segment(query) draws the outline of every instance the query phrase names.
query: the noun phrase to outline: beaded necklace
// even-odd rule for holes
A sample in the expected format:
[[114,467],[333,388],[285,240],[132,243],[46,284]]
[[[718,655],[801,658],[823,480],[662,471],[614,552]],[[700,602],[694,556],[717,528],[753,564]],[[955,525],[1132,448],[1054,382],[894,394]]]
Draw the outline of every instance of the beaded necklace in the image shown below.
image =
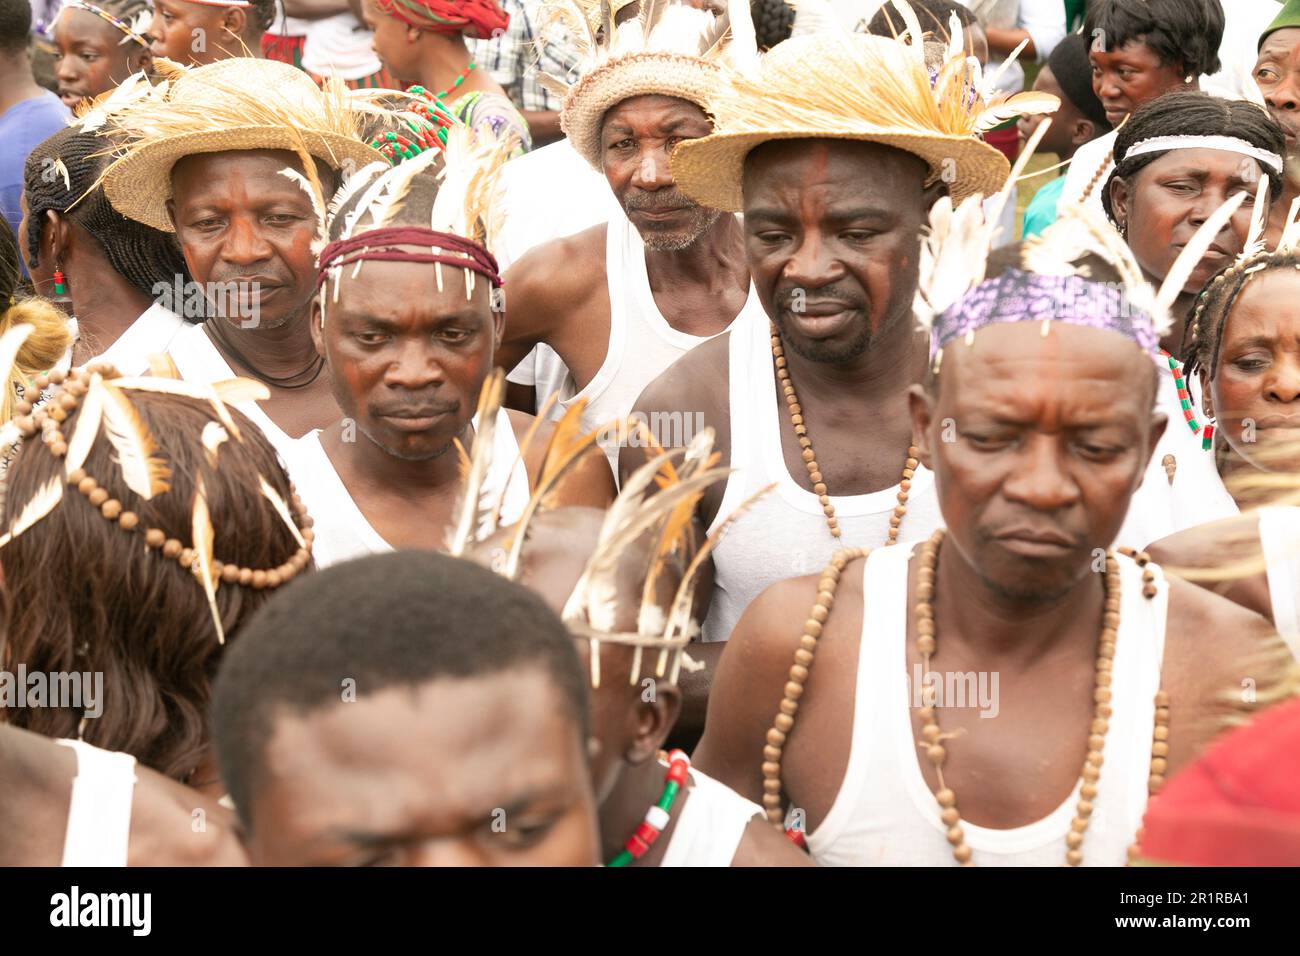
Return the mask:
[[411,87],[408,92],[428,98],[431,96],[433,100],[440,101],[449,96],[464,83],[468,76],[477,66],[472,60],[460,73],[449,87],[435,94],[429,94],[425,87],[419,86]]
[[687,777],[691,761],[683,751],[675,749],[668,754],[669,767],[664,779],[664,789],[658,801],[647,810],[644,820],[626,842],[625,847],[605,866],[612,867],[626,867],[643,857],[667,827],[670,819],[670,811]]
[[[834,508],[809,437],[795,389],[788,371],[787,362],[776,326],[771,324],[771,345],[776,372],[796,436],[801,447],[801,455],[822,508],[832,537],[838,540],[841,534]],[[907,512],[906,506],[913,476],[918,465],[919,449],[909,444],[897,496],[898,503],[890,520],[885,546],[897,544],[902,519]]]
[[1193,433],[1202,435],[1202,450],[1208,450],[1213,443],[1214,425],[1208,422],[1203,426],[1197,421],[1191,397],[1186,382],[1183,370],[1183,365],[1166,350],[1161,349],[1160,353],[1167,363],[1174,380],[1185,420]]

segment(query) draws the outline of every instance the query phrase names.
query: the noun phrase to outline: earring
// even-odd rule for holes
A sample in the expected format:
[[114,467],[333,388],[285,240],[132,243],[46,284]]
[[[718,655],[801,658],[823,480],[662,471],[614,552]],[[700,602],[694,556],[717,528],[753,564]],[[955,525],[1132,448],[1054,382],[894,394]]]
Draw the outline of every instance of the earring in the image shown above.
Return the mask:
[[65,280],[65,276],[61,269],[61,266],[57,266],[53,274],[54,292],[55,296],[61,298],[65,298],[67,294],[67,289]]

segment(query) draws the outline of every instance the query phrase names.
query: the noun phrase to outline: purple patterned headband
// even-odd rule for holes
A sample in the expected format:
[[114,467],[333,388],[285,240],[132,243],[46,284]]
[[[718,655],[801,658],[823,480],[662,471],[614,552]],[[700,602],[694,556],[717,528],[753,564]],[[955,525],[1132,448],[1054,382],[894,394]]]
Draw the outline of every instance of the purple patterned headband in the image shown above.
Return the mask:
[[1159,361],[1159,339],[1149,315],[1131,303],[1116,284],[1097,282],[1077,276],[1042,275],[1009,269],[999,277],[984,281],[934,320],[931,339],[931,358],[953,340],[966,336],[992,324],[1043,321],[1052,321],[1117,332],[1134,342],[1155,360]]

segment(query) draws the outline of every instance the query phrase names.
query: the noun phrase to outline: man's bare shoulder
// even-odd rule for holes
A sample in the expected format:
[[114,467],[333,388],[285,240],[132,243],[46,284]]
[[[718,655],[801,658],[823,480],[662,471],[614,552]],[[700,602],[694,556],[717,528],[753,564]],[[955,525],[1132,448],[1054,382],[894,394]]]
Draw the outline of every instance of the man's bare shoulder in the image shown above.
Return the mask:
[[693,410],[720,411],[728,405],[730,341],[729,330],[687,351],[646,386],[636,404],[637,410],[650,411],[667,407],[680,408],[690,404]]
[[247,866],[247,857],[237,834],[234,814],[209,797],[146,768],[137,767],[138,780],[133,798],[129,866]]
[[554,302],[572,301],[573,296],[584,294],[605,282],[605,247],[607,224],[602,223],[575,234],[551,240],[534,247],[509,268],[504,276],[508,311],[510,295],[516,291]]

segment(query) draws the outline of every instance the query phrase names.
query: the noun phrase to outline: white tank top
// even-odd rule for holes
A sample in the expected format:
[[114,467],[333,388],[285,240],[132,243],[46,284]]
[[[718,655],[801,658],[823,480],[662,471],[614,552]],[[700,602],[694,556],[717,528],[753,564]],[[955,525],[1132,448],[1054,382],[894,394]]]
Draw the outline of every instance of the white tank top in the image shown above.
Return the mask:
[[[314,431],[293,442],[285,457],[290,477],[314,522],[313,556],[318,570],[346,560],[395,549],[372,526],[356,504],[321,445],[318,431]],[[485,499],[493,501],[505,490],[501,515],[502,525],[512,524],[521,516],[530,496],[527,469],[518,455],[519,447],[506,409],[499,409],[493,436],[493,455],[482,493]],[[478,418],[476,414],[473,423],[477,432]]]
[[[176,334],[167,350],[183,380],[202,384],[238,377],[208,337],[202,324],[187,326]],[[259,428],[282,458],[287,458],[287,450],[296,440],[285,432],[262,410],[257,402],[244,402],[233,405]]]
[[1260,540],[1266,563],[1268,584],[1275,628],[1296,657],[1300,660],[1300,507],[1269,507],[1258,510]]
[[[763,590],[777,581],[821,570],[837,550],[847,547],[883,547],[899,490],[897,485],[869,494],[831,497],[842,535],[839,539],[831,537],[818,496],[798,485],[789,473],[781,449],[781,429],[791,427],[784,407],[778,404],[768,318],[761,312],[733,323],[729,345],[729,392],[732,470],[710,533],[751,494],[775,481],[778,486],[758,501],[730,527],[714,552],[715,588],[701,638],[705,641],[726,641],[745,608]],[[942,522],[931,472],[919,466],[914,475],[898,544],[926,539]],[[905,449],[899,449],[900,478]],[[870,418],[864,414],[864,427],[869,427]]]
[[127,865],[133,792],[136,781],[136,759],[129,754],[103,750],[75,739],[59,739],[58,743],[73,750],[77,760],[77,772],[72,784],[65,840],[61,865],[65,867],[123,867]]
[[[864,563],[864,624],[861,638],[849,761],[841,787],[826,818],[807,839],[812,856],[822,866],[956,866],[937,803],[922,774],[911,723],[905,648],[909,548],[876,549]],[[1142,571],[1133,561],[1118,555],[1121,583],[1121,620],[1113,666],[1113,710],[1093,812],[1083,844],[1084,865],[1124,865],[1146,806],[1154,717],[1154,696],[1159,689],[1169,585],[1155,565],[1157,595],[1149,600],[1143,596]],[[1081,779],[1060,805],[1047,816],[1024,826],[1000,831],[961,821],[976,866],[1062,866],[1066,855],[1065,837],[1075,813]]]
[[[579,392],[571,376],[564,379],[552,417],[557,419],[573,402],[583,397],[588,401],[581,424],[587,430],[608,422],[625,418],[632,410],[640,392],[686,352],[713,337],[689,335],[672,327],[660,312],[652,294],[645,259],[645,246],[634,225],[621,213],[611,218],[607,226],[606,269],[610,309],[610,330],[605,359],[593,379]],[[683,445],[695,434],[697,421],[672,422],[667,433],[655,436],[665,446],[681,434]],[[764,315],[753,284],[739,317]],[[615,441],[602,438],[600,444],[617,474],[619,447]]]
[[761,807],[696,769],[691,769],[689,796],[674,827],[672,837],[661,862],[660,867],[730,867],[746,828],[753,818],[762,814]]

